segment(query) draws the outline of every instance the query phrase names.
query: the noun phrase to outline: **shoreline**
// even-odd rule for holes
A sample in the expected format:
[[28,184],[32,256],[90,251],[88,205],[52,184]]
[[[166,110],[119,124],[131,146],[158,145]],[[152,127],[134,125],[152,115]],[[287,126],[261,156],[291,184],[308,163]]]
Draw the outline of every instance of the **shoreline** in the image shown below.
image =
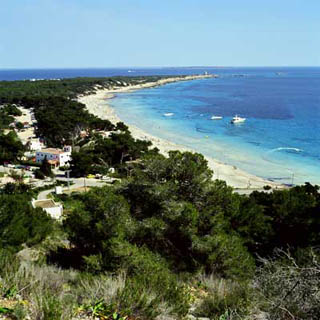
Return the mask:
[[[96,93],[94,94],[79,97],[78,101],[86,105],[87,110],[91,113],[102,119],[107,119],[113,123],[116,123],[122,121],[113,108],[109,105],[108,100],[114,98],[116,93],[131,92],[136,90],[160,86],[166,84],[181,81],[187,81],[215,77],[211,75],[201,75],[199,76],[187,76],[183,78],[177,77],[169,78],[143,84],[110,89],[98,89]],[[284,186],[275,182],[264,179],[249,173],[231,165],[223,163],[210,157],[203,155],[208,162],[208,167],[214,171],[213,178],[226,181],[228,185],[238,189],[254,190],[261,189],[265,186],[268,185],[273,188],[284,188]],[[153,146],[158,148],[162,154],[167,155],[169,151],[174,150],[196,152],[196,150],[182,146],[171,141],[154,136],[133,125],[126,123],[132,135],[136,139],[152,141]]]

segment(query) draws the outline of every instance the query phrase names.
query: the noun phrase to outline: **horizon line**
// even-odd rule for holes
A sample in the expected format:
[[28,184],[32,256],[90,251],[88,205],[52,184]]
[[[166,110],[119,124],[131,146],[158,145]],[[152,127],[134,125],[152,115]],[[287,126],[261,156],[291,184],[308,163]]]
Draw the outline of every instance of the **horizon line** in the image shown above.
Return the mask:
[[126,66],[104,67],[48,67],[12,67],[0,68],[0,70],[39,70],[61,70],[92,69],[147,69],[168,69],[177,68],[181,69],[212,68],[210,69],[221,68],[320,68],[320,66],[304,65],[284,65],[264,66],[260,65],[254,66],[247,66],[243,65],[235,66],[204,66],[206,65],[200,66],[193,65],[191,66]]

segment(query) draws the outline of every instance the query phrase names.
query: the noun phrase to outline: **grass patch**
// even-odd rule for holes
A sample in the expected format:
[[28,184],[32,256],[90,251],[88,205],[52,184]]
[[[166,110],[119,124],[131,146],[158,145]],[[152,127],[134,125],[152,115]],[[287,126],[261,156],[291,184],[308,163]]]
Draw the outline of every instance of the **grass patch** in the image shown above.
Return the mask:
[[195,311],[195,315],[201,317],[208,317],[213,320],[232,319],[243,319],[248,313],[251,294],[251,290],[246,283],[236,282],[232,280],[217,278],[211,275],[212,276],[205,276],[201,277],[199,282],[200,288],[202,291],[202,297],[198,300],[198,305]]
[[4,301],[13,301],[12,305],[4,306],[0,305],[3,309],[3,314],[9,315],[16,319],[23,319],[27,317],[31,319],[64,320],[77,319],[85,316],[93,318],[106,319],[138,319],[145,320],[153,319],[162,314],[175,314],[178,318],[188,310],[188,306],[184,304],[183,298],[185,294],[182,287],[170,276],[149,275],[127,276],[124,272],[117,275],[107,274],[100,274],[96,275],[71,269],[63,270],[55,266],[25,262],[21,262],[13,255],[2,255],[0,259],[0,295]]

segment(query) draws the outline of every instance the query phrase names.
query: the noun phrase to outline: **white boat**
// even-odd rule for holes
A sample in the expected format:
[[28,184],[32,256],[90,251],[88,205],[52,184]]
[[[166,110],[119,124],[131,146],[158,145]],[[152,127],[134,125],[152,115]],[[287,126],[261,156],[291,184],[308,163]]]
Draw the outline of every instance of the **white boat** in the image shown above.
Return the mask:
[[164,113],[164,116],[169,117],[174,115],[174,113]]
[[220,116],[212,116],[211,119],[214,120],[220,120],[224,117]]
[[235,115],[231,121],[232,124],[245,122],[246,120],[246,118],[242,118],[237,115],[236,116]]

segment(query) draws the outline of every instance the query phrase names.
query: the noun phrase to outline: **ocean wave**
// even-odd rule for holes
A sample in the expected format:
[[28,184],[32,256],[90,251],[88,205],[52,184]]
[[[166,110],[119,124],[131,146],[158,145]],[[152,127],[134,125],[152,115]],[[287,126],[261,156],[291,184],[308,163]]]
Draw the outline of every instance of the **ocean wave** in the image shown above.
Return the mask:
[[213,130],[209,130],[204,128],[196,127],[196,131],[198,132],[205,133],[215,133],[215,131]]
[[290,153],[298,154],[303,152],[303,150],[298,148],[292,147],[279,147],[268,151],[264,154],[262,155],[262,159],[268,162],[278,165],[283,165],[283,163],[278,161],[274,161],[274,159],[270,159],[269,156],[274,153],[280,151],[284,151]]
[[301,152],[303,152],[303,150],[298,148],[290,147],[279,147],[274,149],[273,149],[268,152],[268,153],[272,153],[278,151],[286,150],[287,151],[294,151],[298,153]]

